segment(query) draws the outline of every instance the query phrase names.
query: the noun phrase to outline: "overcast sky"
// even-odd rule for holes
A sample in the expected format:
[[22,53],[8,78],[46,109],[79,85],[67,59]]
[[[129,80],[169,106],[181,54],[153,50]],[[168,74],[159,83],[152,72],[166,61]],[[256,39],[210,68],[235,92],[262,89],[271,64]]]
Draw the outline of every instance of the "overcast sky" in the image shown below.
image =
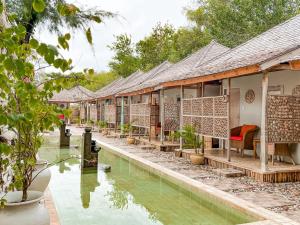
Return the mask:
[[[77,5],[92,7],[98,7],[101,9],[113,12],[119,15],[117,18],[106,20],[105,24],[95,25],[92,26],[94,45],[94,52],[86,40],[84,34],[78,32],[72,34],[72,38],[70,46],[70,51],[64,55],[72,58],[75,66],[75,70],[79,71],[85,68],[93,68],[97,71],[109,70],[108,63],[112,57],[112,53],[107,46],[111,44],[114,40],[114,36],[124,33],[130,34],[135,42],[141,39],[150,33],[152,28],[159,22],[166,23],[168,22],[176,27],[187,25],[188,23],[184,15],[184,8],[192,4],[193,0],[80,0],[71,0],[67,2],[73,2]],[[41,41],[52,44],[56,44],[57,38],[41,28],[36,33],[36,37]]]

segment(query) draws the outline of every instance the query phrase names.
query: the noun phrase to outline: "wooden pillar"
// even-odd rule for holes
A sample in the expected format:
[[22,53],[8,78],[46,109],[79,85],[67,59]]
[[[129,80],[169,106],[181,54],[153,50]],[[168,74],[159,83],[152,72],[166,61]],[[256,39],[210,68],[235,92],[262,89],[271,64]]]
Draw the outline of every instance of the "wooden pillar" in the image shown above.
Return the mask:
[[164,116],[165,112],[164,111],[164,89],[161,89],[160,92],[160,111],[161,115],[160,113],[161,121],[161,144],[165,143],[164,142],[164,118],[165,120]]
[[121,134],[123,134],[124,119],[124,96],[122,96],[121,99],[121,119],[120,123],[121,129]]
[[[70,125],[71,123],[70,117],[72,117],[72,112],[71,114],[67,119],[67,124]],[[67,103],[67,108],[69,111],[70,107],[70,103]]]
[[231,145],[230,136],[231,136],[230,131],[230,116],[231,112],[230,107],[230,99],[231,91],[230,93],[231,85],[231,80],[229,77],[227,80],[227,98],[228,96],[227,103],[227,113],[228,117],[227,128],[228,133],[227,136],[228,147],[227,154],[227,161],[229,162],[231,161],[231,157],[230,153],[231,149]]
[[152,123],[151,118],[154,116],[151,114],[152,112],[152,104],[153,106],[152,97],[152,91],[150,94],[150,102],[149,100],[150,108],[150,112],[149,118],[150,116],[149,121],[149,142],[151,142],[151,137],[152,133],[151,135],[152,128],[151,130],[152,126],[152,125],[151,121]]
[[132,122],[131,117],[131,96],[128,96],[128,109],[129,111],[128,112],[129,116],[128,114],[129,118],[129,123],[131,123]]
[[117,111],[118,107],[117,102],[117,97],[114,98],[115,113],[115,125],[114,129],[115,133],[117,132],[118,118],[118,109]]
[[269,79],[269,75],[267,72],[263,74],[262,85],[262,94],[261,121],[261,148],[260,157],[261,165],[261,169],[263,172],[268,170],[268,146],[266,134],[267,133],[266,126],[266,122],[267,102],[267,96]]
[[[183,106],[184,92],[184,88],[181,84],[180,89],[180,101],[181,99],[180,104],[180,133],[183,129]],[[184,149],[183,148],[183,140],[181,134],[180,136],[180,150]]]
[[[204,154],[205,146],[205,142],[204,135],[202,135],[201,138],[202,145],[201,148],[201,153]],[[201,97],[203,100],[204,94],[204,82],[202,82],[201,85]]]

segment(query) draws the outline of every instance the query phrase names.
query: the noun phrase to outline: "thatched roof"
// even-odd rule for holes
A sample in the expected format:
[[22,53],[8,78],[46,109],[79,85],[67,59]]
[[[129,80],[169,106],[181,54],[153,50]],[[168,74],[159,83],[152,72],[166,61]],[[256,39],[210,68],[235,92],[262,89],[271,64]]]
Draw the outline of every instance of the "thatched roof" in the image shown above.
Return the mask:
[[[219,73],[249,66],[253,65],[257,65],[259,66],[269,60],[273,59],[289,52],[300,47],[300,15],[298,15],[285,22],[278,25],[252,39],[236,47],[215,59],[208,64],[204,65],[200,65],[196,67],[194,71],[187,75],[181,78],[186,79],[193,77],[208,75]],[[299,59],[299,56],[294,56],[290,58],[288,56],[284,61]]]
[[134,80],[124,87],[122,91],[118,92],[118,94],[122,94],[131,92],[137,88],[138,87],[152,79],[155,79],[158,75],[166,70],[172,66],[172,64],[167,61],[166,61],[161,64],[147,72],[141,76],[137,79]]
[[184,59],[162,71],[155,76],[155,77],[144,82],[139,85],[129,89],[126,89],[123,93],[135,92],[143,89],[156,86],[163,82],[167,82],[167,81],[179,79],[192,71],[196,66],[201,65],[209,61],[219,55],[220,55],[229,50],[230,49],[220,44],[213,40],[211,43],[192,54]]
[[55,93],[53,97],[49,100],[49,102],[62,103],[74,103],[79,102],[85,99],[90,98],[94,98],[94,92],[91,91],[79,85],[69,89],[65,89],[58,93]]

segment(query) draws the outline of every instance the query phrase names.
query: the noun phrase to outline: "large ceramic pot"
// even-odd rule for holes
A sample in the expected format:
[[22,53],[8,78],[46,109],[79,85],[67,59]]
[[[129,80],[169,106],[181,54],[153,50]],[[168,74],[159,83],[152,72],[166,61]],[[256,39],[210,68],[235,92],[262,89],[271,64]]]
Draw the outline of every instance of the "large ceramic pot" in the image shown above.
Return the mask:
[[49,168],[47,168],[48,164],[49,163],[45,160],[37,160],[36,167],[35,165],[35,170],[33,173],[33,177],[37,176],[33,181],[29,187],[29,190],[36,191],[44,192],[46,189],[50,181],[51,177],[51,172]]
[[28,191],[28,200],[25,202],[21,202],[22,196],[22,191],[17,191],[15,192],[9,192],[5,197],[7,202],[4,208],[0,210],[0,225],[50,225],[50,220],[48,212],[44,205],[41,201],[43,197],[43,193],[35,191]]
[[127,137],[127,143],[131,145],[135,143],[135,138],[131,137]]
[[191,163],[194,165],[204,165],[205,161],[204,156],[203,154],[191,154],[190,157]]

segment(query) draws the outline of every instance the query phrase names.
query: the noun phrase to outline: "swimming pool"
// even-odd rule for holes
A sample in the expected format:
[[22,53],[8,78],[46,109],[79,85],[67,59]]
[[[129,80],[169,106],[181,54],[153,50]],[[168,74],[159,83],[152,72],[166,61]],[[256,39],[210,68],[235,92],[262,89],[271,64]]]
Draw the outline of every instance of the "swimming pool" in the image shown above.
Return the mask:
[[[171,183],[160,177],[127,161],[127,160],[103,150],[100,154],[99,162],[112,165],[112,169],[110,173],[105,173],[100,170],[80,170],[80,159],[72,159],[58,164],[51,168],[52,176],[50,184],[50,188],[58,213],[61,225],[156,225],[160,224],[169,225],[229,225],[247,223],[254,219],[225,205],[221,205],[208,199],[204,196],[200,198],[191,192]],[[73,155],[80,156],[81,148],[59,149],[58,137],[47,137],[44,144],[39,153],[41,158],[54,162],[67,158]],[[72,145],[80,145],[80,137],[72,137],[71,141]]]

